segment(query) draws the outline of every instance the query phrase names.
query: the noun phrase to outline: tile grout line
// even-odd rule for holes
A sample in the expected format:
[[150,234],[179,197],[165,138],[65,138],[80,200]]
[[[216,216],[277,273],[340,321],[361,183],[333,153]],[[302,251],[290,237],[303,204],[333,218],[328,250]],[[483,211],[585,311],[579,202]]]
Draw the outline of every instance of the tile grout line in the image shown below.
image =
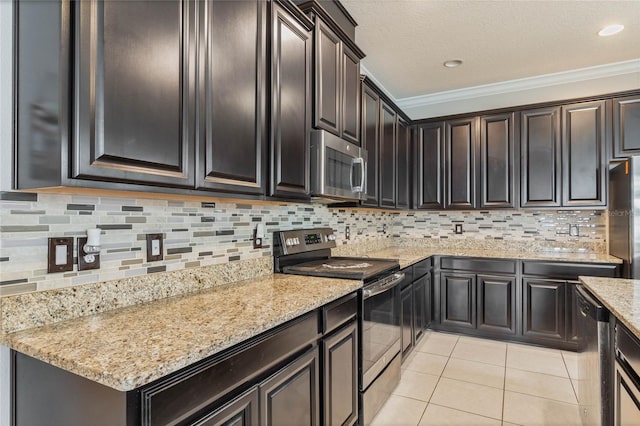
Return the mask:
[[451,355],[455,349],[459,341],[460,336],[458,336],[454,345],[453,346],[445,364],[442,369],[438,377],[438,379],[432,391],[424,411],[418,422],[419,423],[415,426],[419,426],[420,423],[426,412],[432,398],[435,393],[439,383],[440,383],[443,374],[451,358]]
[[505,352],[505,364],[504,368],[503,389],[502,408],[501,419],[501,423],[504,423],[505,406],[506,392],[506,380],[507,368],[509,349],[509,345],[507,344]]

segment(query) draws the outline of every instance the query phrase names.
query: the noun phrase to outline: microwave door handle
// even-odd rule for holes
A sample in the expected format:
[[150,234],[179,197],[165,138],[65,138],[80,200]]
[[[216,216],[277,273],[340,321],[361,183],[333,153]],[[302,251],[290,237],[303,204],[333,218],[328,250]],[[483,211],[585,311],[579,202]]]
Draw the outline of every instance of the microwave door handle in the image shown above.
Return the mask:
[[[352,158],[352,165],[350,173],[350,178],[351,188],[352,192],[363,192],[364,188],[365,176],[365,165],[363,157]],[[356,164],[360,164],[361,173],[361,177],[359,186],[353,186],[353,169]]]

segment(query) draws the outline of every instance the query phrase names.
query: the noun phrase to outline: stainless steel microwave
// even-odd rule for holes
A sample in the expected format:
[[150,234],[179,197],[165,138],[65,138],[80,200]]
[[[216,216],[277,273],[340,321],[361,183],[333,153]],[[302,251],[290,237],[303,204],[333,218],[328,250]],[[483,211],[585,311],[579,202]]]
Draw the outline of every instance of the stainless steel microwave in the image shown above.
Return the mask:
[[352,200],[366,200],[367,151],[350,142],[344,140],[324,130],[313,130],[311,136],[311,196],[317,200],[341,200],[345,201]]

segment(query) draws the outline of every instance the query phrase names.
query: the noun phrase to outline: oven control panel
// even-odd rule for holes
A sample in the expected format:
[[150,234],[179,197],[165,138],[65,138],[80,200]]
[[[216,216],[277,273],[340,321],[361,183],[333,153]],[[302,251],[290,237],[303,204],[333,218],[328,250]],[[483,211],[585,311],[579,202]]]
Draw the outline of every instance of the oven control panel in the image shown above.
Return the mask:
[[332,228],[316,228],[309,229],[282,231],[274,233],[274,251],[276,255],[284,255],[308,252],[311,251],[336,247],[336,236]]

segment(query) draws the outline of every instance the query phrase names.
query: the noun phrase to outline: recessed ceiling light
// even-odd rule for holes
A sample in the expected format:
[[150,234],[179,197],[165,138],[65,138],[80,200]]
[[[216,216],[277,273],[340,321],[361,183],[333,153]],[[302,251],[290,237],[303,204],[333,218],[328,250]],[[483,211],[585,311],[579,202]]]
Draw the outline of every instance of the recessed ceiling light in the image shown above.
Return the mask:
[[624,29],[624,25],[616,24],[614,25],[610,25],[606,26],[599,31],[598,34],[600,36],[608,36],[616,34],[620,32]]
[[454,68],[459,66],[464,62],[461,60],[456,59],[454,60],[448,60],[443,63],[444,66],[448,68]]

